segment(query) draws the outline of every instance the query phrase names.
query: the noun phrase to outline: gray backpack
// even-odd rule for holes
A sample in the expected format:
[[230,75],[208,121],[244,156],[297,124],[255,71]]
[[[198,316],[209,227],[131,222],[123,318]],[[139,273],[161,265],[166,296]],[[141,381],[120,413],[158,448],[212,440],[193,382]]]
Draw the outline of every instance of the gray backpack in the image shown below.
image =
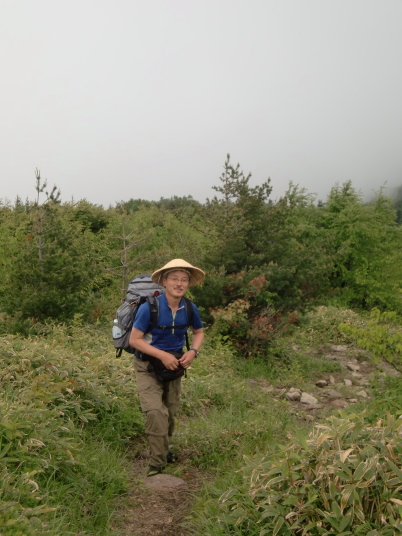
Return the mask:
[[140,305],[146,301],[150,303],[151,317],[151,328],[158,323],[158,302],[155,298],[164,293],[165,287],[155,284],[152,280],[150,274],[141,274],[136,276],[129,282],[126,297],[120,306],[117,311],[112,330],[113,343],[116,350],[116,357],[120,357],[123,350],[134,355],[135,349],[129,345],[129,340],[134,320],[137,312]]

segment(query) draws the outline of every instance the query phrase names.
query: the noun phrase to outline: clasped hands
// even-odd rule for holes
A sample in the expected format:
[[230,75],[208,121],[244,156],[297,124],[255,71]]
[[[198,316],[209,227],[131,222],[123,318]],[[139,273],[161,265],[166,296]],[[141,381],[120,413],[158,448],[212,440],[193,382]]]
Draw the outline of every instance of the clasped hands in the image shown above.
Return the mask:
[[182,357],[178,359],[173,355],[166,352],[164,358],[160,359],[167,369],[172,370],[176,370],[180,365],[186,369],[190,366],[195,357],[195,353],[191,350],[192,351],[185,352]]

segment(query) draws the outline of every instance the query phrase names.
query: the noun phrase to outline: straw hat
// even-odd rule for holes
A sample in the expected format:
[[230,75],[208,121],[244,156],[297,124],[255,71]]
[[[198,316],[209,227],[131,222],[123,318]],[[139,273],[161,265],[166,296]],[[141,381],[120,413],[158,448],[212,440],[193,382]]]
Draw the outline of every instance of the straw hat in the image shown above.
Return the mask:
[[193,266],[184,260],[182,259],[173,259],[164,266],[152,274],[152,280],[157,284],[161,284],[162,278],[164,274],[172,271],[179,270],[183,270],[187,272],[190,276],[190,280],[189,285],[192,286],[196,285],[202,282],[205,277],[205,273],[199,268]]

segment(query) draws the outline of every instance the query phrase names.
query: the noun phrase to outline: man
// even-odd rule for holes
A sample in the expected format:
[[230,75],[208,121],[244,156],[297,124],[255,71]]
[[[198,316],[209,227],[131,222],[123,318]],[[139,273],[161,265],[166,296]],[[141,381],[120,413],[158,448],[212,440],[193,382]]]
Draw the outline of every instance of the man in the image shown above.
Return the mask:
[[[203,325],[197,307],[193,304],[193,318],[191,327],[193,335],[191,349],[183,353],[183,349],[188,320],[183,296],[189,287],[201,283],[206,275],[202,270],[181,259],[174,259],[152,274],[152,281],[165,287],[165,293],[158,297],[159,307],[158,326],[150,328],[150,308],[148,303],[141,304],[134,321],[129,344],[138,351],[134,363],[138,391],[142,410],[146,413],[146,431],[150,449],[150,464],[147,476],[152,476],[161,472],[166,464],[175,461],[176,457],[169,449],[169,440],[173,433],[176,414],[180,403],[181,377],[168,382],[158,381],[148,356],[158,359],[168,371],[180,372],[180,367],[186,370],[197,356],[204,339]],[[171,329],[160,329],[164,325]]]

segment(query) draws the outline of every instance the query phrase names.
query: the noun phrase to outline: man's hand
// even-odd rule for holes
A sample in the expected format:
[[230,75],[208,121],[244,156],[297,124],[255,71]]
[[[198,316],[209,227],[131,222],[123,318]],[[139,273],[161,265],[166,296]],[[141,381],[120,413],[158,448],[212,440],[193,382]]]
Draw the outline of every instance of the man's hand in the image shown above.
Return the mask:
[[183,355],[178,361],[182,367],[186,369],[190,366],[192,362],[195,358],[195,352],[192,350],[191,350],[187,352],[183,354]]
[[179,365],[179,361],[176,357],[166,352],[165,353],[164,357],[160,359],[167,369],[171,370],[175,370],[177,369]]

